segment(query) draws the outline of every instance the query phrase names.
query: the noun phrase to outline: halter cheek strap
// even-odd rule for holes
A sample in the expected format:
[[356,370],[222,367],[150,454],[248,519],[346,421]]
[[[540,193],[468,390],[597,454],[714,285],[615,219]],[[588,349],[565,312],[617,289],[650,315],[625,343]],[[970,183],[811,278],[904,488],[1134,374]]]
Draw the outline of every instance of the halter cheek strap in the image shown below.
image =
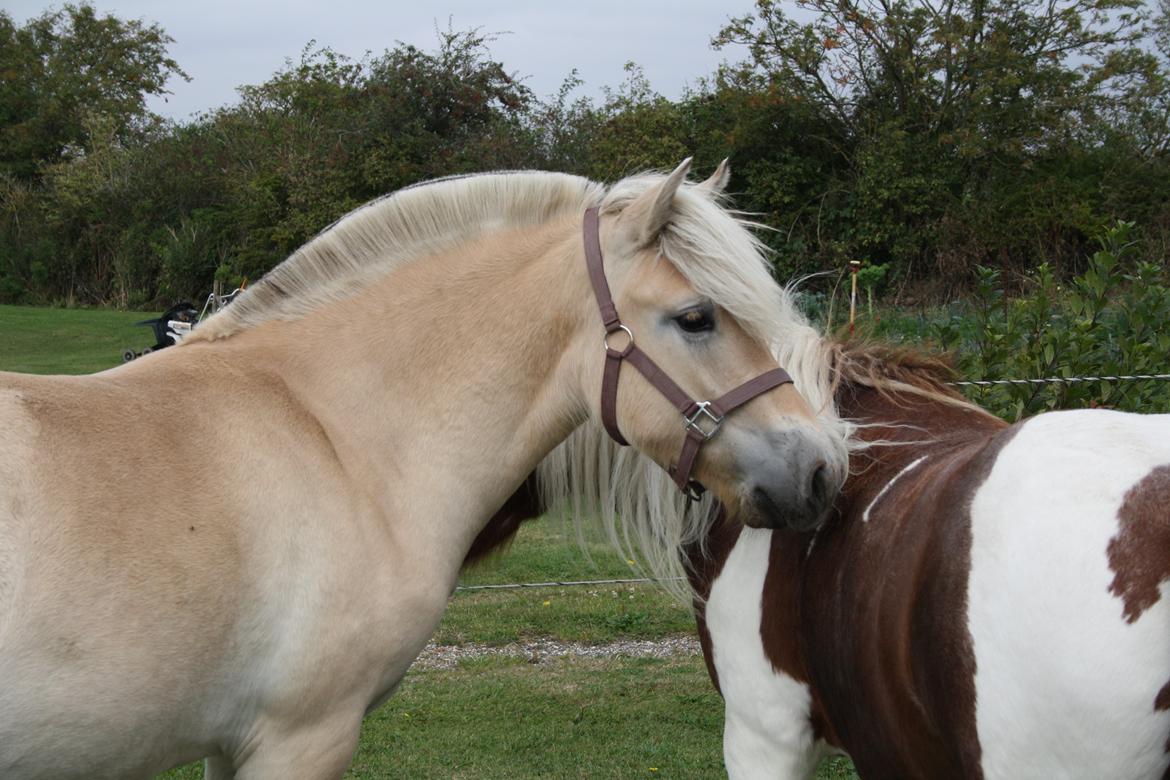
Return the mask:
[[[679,489],[693,499],[698,499],[705,490],[702,485],[690,477],[701,446],[716,433],[726,415],[762,393],[793,381],[783,368],[772,369],[744,383],[713,401],[695,401],[636,345],[633,332],[620,321],[605,275],[599,239],[599,210],[595,207],[585,211],[583,230],[586,263],[606,334],[604,341],[606,355],[601,392],[601,418],[607,433],[621,446],[629,445],[618,428],[616,412],[617,390],[622,362],[629,362],[678,409],[683,418],[685,436],[678,462],[668,470]],[[620,349],[610,344],[610,337],[624,331],[625,345]]]

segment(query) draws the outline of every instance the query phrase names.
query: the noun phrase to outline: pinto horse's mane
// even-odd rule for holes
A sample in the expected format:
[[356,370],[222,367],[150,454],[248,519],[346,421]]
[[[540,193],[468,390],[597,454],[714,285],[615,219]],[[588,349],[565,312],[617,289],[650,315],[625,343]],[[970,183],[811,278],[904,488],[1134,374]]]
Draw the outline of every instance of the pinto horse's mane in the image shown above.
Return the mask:
[[829,354],[834,385],[849,384],[870,387],[889,398],[907,394],[948,404],[973,406],[949,383],[955,376],[952,360],[949,354],[932,353],[913,347],[885,342],[861,339],[831,342]]

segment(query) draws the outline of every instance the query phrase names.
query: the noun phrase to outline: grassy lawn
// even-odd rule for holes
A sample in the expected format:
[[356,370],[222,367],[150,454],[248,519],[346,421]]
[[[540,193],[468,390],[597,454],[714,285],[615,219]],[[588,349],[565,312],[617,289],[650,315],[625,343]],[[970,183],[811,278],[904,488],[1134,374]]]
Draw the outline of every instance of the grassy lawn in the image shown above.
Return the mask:
[[[663,660],[620,658],[608,659],[555,659],[532,665],[520,659],[486,658],[462,663],[457,669],[411,671],[391,701],[365,719],[359,748],[345,777],[366,780],[389,778],[505,780],[519,778],[724,778],[722,758],[722,702],[711,686],[700,657]],[[848,761],[838,759],[825,762],[816,776],[818,780],[847,780],[856,777]],[[167,780],[193,780],[202,776],[199,766],[192,765],[166,774]]]
[[[620,657],[552,658],[536,663],[507,656],[463,659],[454,669],[412,669],[393,699],[365,720],[360,746],[347,777],[374,780],[385,778],[709,778],[722,776],[722,703],[711,684],[700,656],[659,659]],[[694,633],[691,612],[651,584],[457,591],[434,638],[437,643],[498,645],[538,638],[601,644],[621,639],[651,640]],[[158,314],[0,306],[0,370],[46,373],[84,373],[117,366],[123,346],[140,349],[152,342],[149,329],[132,324]],[[637,576],[627,561],[602,542],[590,539],[582,552],[569,528],[557,520],[545,518],[528,524],[508,551],[480,563],[460,578],[463,585],[624,578]],[[818,780],[855,777],[847,760],[822,765]],[[163,775],[168,780],[202,778],[201,766],[192,764]]]
[[157,317],[159,313],[126,312],[96,309],[55,309],[0,305],[0,370],[44,374],[76,374],[100,371],[120,364],[122,351],[128,347],[138,351],[154,343],[153,331],[148,327],[134,325],[142,320]]
[[[690,610],[650,583],[501,590],[457,591],[434,638],[440,644],[482,643],[495,645],[544,637],[595,644],[621,639],[653,639],[695,631]],[[587,556],[577,544],[571,528],[559,521],[545,518],[526,524],[512,548],[483,562],[463,574],[462,585],[632,578],[640,575],[605,542],[589,539]]]

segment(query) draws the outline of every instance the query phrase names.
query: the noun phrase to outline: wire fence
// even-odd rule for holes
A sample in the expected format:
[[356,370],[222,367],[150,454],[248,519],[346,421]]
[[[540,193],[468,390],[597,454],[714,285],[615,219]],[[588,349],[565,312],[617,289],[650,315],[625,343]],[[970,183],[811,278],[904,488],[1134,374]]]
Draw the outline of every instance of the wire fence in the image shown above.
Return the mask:
[[628,578],[624,579],[609,579],[566,581],[557,581],[525,583],[487,584],[458,586],[455,591],[515,590],[513,589],[559,587],[641,584],[681,580],[682,578],[657,579],[649,578]]
[[[1014,385],[1070,384],[1107,381],[1112,382],[1139,381],[1170,381],[1170,374],[1140,374],[1138,375],[1118,375],[1053,377],[1022,379],[958,380],[946,383],[952,386],[961,387],[984,387]],[[466,585],[455,587],[457,592],[500,590],[517,590],[531,588],[570,587],[639,584],[655,583],[661,581],[653,578],[629,578],[623,579],[574,580],[568,581]]]
[[960,387],[988,387],[993,386],[1018,385],[1070,384],[1107,381],[1111,382],[1134,381],[1170,381],[1170,374],[1145,374],[1141,375],[1113,375],[1091,376],[1053,377],[1026,379],[968,380],[949,381],[948,385]]

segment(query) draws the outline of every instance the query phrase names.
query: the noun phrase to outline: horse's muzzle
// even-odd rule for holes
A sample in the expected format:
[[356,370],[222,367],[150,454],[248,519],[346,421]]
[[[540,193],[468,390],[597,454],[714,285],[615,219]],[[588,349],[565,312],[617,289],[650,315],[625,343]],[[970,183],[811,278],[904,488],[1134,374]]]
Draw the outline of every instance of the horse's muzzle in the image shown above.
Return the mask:
[[749,457],[746,471],[745,524],[752,527],[806,531],[814,530],[826,519],[842,484],[837,470],[832,464],[834,454],[828,451],[827,437],[815,432],[787,431],[782,433],[767,435],[769,455]]

